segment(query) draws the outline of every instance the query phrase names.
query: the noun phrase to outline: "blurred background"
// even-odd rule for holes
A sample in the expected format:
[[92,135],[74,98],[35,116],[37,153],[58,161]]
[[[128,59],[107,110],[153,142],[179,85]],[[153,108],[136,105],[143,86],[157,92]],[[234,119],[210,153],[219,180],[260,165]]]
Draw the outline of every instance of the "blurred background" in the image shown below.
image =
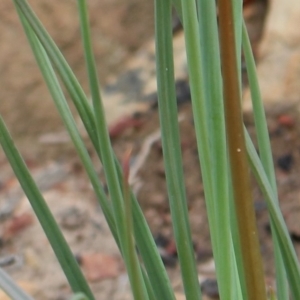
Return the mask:
[[[1,45],[0,62],[0,87],[1,93],[0,110],[13,136],[21,147],[24,155],[37,158],[37,154],[43,156],[45,149],[39,150],[36,140],[41,134],[49,132],[54,133],[63,129],[60,119],[52,102],[29,47],[12,1],[5,0],[0,2],[0,41]],[[104,86],[109,78],[120,72],[124,71],[124,62],[143,44],[152,37],[154,32],[153,13],[153,1],[149,0],[88,0],[94,47],[101,85]],[[87,92],[87,83],[79,28],[76,1],[67,0],[55,1],[44,1],[35,0],[29,1],[38,16],[64,55]],[[35,140],[35,147],[31,146]]]

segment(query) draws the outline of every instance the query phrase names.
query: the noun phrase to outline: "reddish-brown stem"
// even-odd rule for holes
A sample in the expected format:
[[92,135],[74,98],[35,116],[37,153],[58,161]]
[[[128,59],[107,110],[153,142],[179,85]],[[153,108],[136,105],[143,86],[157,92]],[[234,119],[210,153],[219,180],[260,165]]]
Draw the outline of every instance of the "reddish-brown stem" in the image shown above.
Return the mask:
[[226,128],[232,180],[235,208],[237,219],[242,253],[242,257],[246,288],[246,294],[249,300],[267,300],[266,295],[262,261],[260,252],[252,195],[250,185],[249,170],[243,128],[243,122],[241,106],[241,96],[237,65],[237,58],[233,18],[233,9],[231,0],[219,0],[219,21],[222,69],[224,92],[224,97]]

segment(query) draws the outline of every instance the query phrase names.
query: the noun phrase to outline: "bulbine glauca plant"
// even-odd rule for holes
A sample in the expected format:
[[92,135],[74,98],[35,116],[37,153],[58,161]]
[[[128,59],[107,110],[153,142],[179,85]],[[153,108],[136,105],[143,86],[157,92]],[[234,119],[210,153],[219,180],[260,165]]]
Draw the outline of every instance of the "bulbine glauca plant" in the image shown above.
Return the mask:
[[[300,274],[299,263],[278,204],[278,198],[272,156],[263,105],[260,95],[252,52],[242,13],[242,1],[234,0],[204,1],[192,0],[155,0],[155,30],[158,107],[165,172],[173,229],[177,250],[184,293],[187,300],[202,299],[193,249],[183,172],[175,85],[172,26],[172,14],[175,10],[183,26],[192,109],[208,219],[220,299],[256,300],[277,299],[300,299]],[[128,183],[130,168],[129,163],[130,155],[125,155],[122,164],[116,159],[109,137],[92,47],[87,1],[77,0],[82,40],[92,102],[88,98],[64,57],[26,0],[13,0],[21,22],[38,65],[54,102],[80,158],[125,264],[131,285],[133,298],[137,300],[174,300],[175,296],[170,280],[140,206]],[[2,118],[0,122],[0,143],[53,249],[74,294],[73,299],[96,299],[93,294],[53,216],[13,142]],[[253,173],[265,198],[269,212],[274,249],[276,277],[276,292],[272,291],[267,295],[257,233],[249,176],[249,169]],[[259,155],[243,122],[241,103],[241,62],[242,52],[245,58],[251,92]],[[109,195],[104,190],[64,95],[63,89],[67,92],[77,110],[104,170]],[[12,299],[32,299],[1,270],[0,285]]]

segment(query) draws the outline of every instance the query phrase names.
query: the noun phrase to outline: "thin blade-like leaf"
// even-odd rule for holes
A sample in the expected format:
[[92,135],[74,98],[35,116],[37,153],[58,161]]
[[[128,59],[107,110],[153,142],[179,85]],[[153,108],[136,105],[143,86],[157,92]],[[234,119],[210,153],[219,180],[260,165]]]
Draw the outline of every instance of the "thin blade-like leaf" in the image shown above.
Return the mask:
[[91,300],[94,299],[93,295],[70,249],[57,224],[43,197],[28,170],[24,162],[15,146],[1,117],[0,118],[0,142],[8,160],[14,171],[14,172],[18,179],[22,188],[28,199],[54,251],[59,262],[63,269],[73,291],[76,292],[84,292]]
[[[128,229],[126,215],[124,212],[126,210],[120,184],[113,153],[108,132],[103,104],[100,95],[98,79],[91,41],[87,9],[86,0],[78,0],[78,9],[80,17],[81,30],[83,41],[84,51],[93,103],[93,107],[95,116],[95,127],[98,139],[100,152],[102,153],[102,162],[109,192],[112,204],[118,236],[122,253],[129,275],[133,292],[135,298],[139,299],[148,299],[145,284],[143,280],[142,273],[136,255],[134,247],[132,248],[131,236],[132,232]],[[126,194],[128,202],[131,202],[129,192]],[[136,268],[132,269],[134,265]]]
[[3,291],[10,297],[14,300],[32,300],[34,299],[30,296],[18,286],[14,280],[1,268],[0,269],[0,286]]
[[[28,5],[25,0],[13,0],[20,9],[29,23],[42,44],[63,81],[75,105],[87,131],[96,150],[100,159],[101,157],[96,131],[94,130],[95,126],[94,115],[83,91],[63,56],[49,35]],[[149,279],[154,289],[155,294],[158,299],[174,300],[174,296],[169,279],[163,264],[152,235],[141,209],[133,193],[131,193],[134,223],[135,236],[137,245],[144,262]],[[102,187],[100,186],[97,178],[93,175],[93,179],[92,183],[99,187],[94,188],[98,198],[99,199],[104,196]],[[119,181],[122,182],[122,174],[120,166],[117,160],[115,159],[116,168],[118,173]]]
[[[263,102],[261,98],[255,63],[248,34],[245,23],[243,23],[242,33],[243,47],[251,95],[256,131],[259,153],[262,164],[270,182],[275,196],[275,204],[278,203],[278,199],[275,174],[271,148]],[[272,235],[274,246],[276,284],[277,288],[277,295],[279,299],[288,299],[289,292],[286,278],[286,274],[276,235]],[[274,232],[274,226],[271,220],[271,231]]]
[[171,16],[171,0],[166,0],[162,1],[158,0],[155,3],[155,13],[156,51],[157,81],[158,89],[158,100],[160,120],[162,135],[162,142],[167,185],[175,238],[176,242],[185,293],[187,299],[197,299],[201,298],[191,238],[191,231],[189,222],[186,197],[185,193],[180,144],[179,128],[177,118],[177,108],[174,75],[172,39]]
[[275,232],[278,240],[280,249],[288,279],[290,288],[294,299],[300,299],[300,269],[298,259],[287,229],[284,219],[280,210],[276,202],[276,196],[273,191],[272,187],[270,183],[254,146],[248,133],[245,128],[246,143],[248,156],[250,162],[251,168],[258,182],[266,200],[268,205],[268,210],[272,221],[274,225]]

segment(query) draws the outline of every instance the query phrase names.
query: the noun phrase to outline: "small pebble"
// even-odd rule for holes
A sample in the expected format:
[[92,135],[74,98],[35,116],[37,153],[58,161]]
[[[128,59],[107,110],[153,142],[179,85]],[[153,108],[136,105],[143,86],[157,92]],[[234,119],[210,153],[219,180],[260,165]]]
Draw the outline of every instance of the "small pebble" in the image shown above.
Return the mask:
[[295,121],[292,116],[285,114],[283,114],[279,116],[277,120],[280,125],[287,128],[291,129],[292,128],[295,126]]
[[219,295],[218,286],[216,279],[207,279],[200,284],[202,293],[208,296],[213,299],[219,299]]
[[285,154],[287,155],[280,156],[277,160],[277,164],[280,169],[287,172],[290,171],[293,165],[293,158],[292,154]]
[[293,242],[299,243],[300,241],[300,235],[294,232],[291,232],[290,235]]
[[87,219],[87,214],[83,211],[76,207],[69,207],[61,213],[61,219],[60,223],[65,229],[72,230],[82,227],[86,223]]
[[163,262],[166,266],[173,267],[176,265],[177,261],[177,250],[176,252],[175,242],[171,240],[165,236],[161,234],[159,234],[155,237],[155,241],[157,246]]

